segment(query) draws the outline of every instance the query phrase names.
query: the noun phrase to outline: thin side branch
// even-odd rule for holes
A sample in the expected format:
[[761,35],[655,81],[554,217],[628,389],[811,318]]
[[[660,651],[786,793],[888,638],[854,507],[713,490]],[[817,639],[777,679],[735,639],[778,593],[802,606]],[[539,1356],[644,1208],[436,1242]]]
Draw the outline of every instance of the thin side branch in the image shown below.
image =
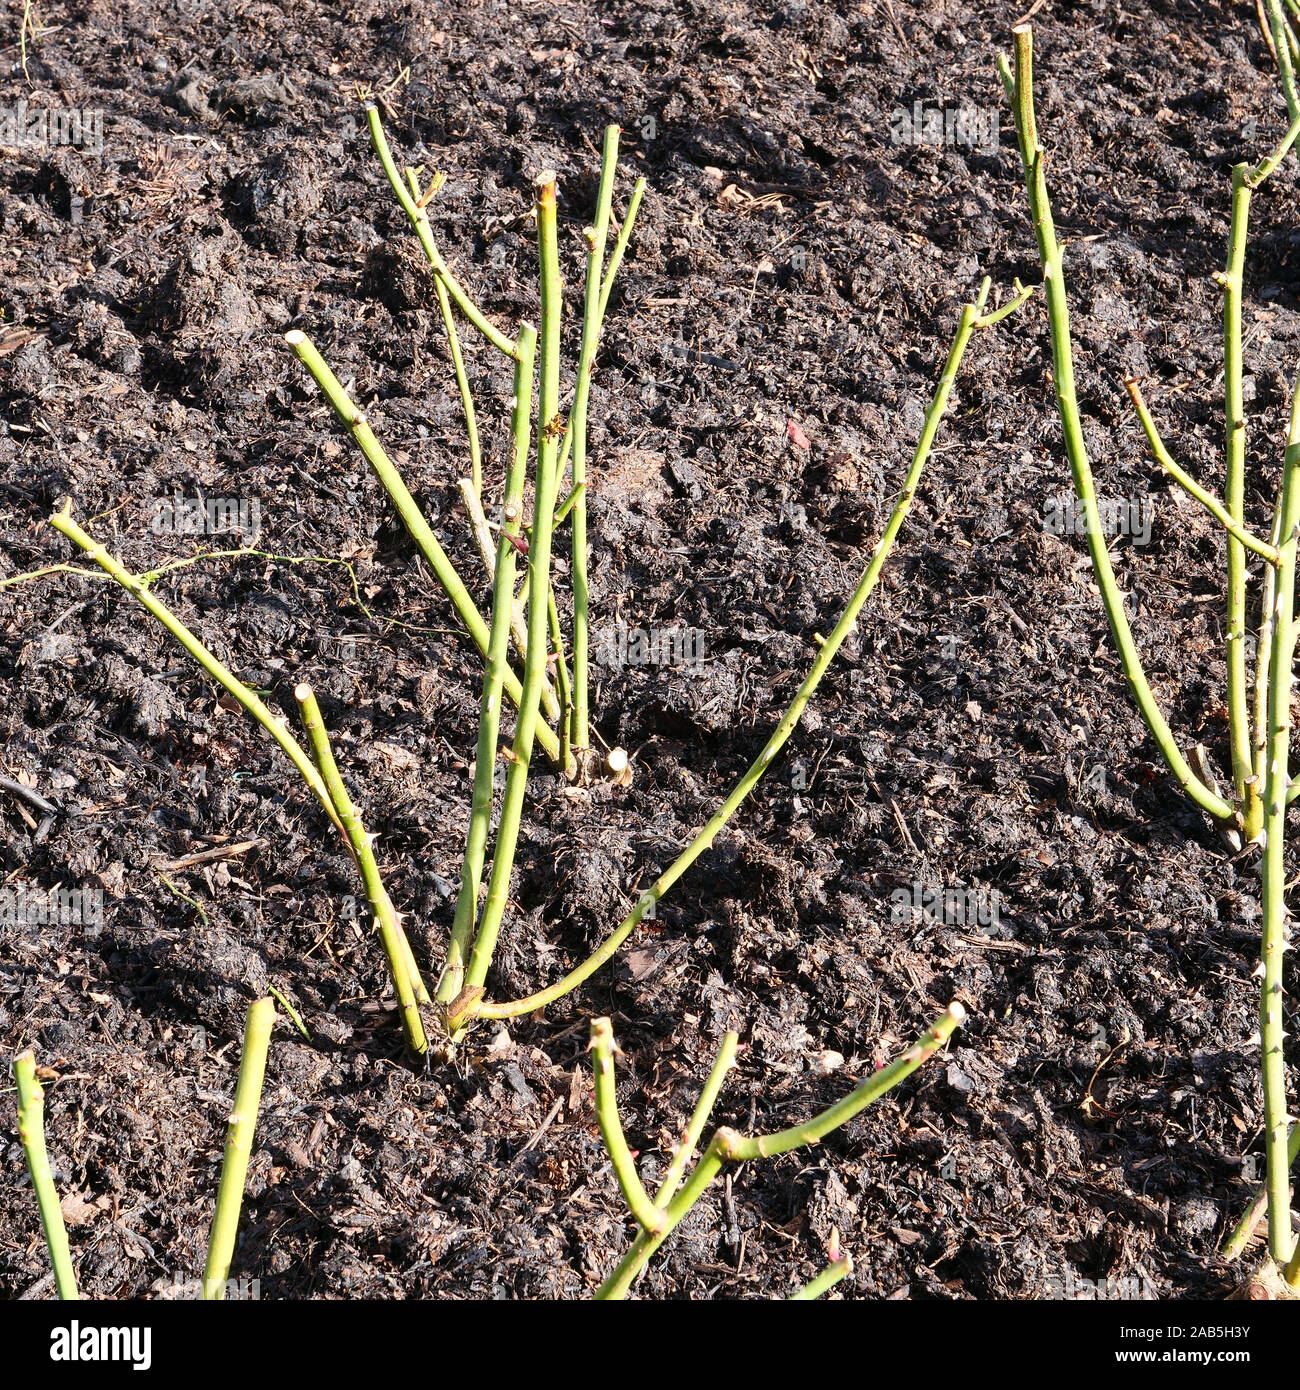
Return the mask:
[[1169,455],[1147,406],[1136,378],[1127,378],[1124,383],[1144,431],[1153,457],[1162,470],[1200,504],[1224,529],[1244,546],[1274,565],[1280,562],[1280,552],[1276,546],[1256,537],[1232,517],[1220,500],[1190,477]]

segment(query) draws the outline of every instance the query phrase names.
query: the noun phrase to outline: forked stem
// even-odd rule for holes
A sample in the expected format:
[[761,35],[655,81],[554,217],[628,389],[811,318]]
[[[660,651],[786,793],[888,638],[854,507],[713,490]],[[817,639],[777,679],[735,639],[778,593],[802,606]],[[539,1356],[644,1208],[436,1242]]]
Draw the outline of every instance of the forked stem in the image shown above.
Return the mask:
[[610,959],[658,901],[708,849],[777,757],[796,727],[805,708],[841,646],[855,626],[862,607],[874,589],[913,502],[967,344],[975,329],[991,326],[1025,301],[1031,291],[1021,289],[1005,308],[983,315],[991,282],[986,277],[976,303],[967,305],[962,311],[954,341],[926,414],[924,425],[902,489],[889,520],[858,585],[830,635],[820,641],[819,649],[810,671],[765,746],[722,805],[679,856],[641,897],[616,930],[583,962],[555,984],[524,998],[501,1003],[479,998],[465,1000],[456,1021],[462,1023],[471,1017],[506,1018],[529,1013],[549,1005],[578,987]]
[[654,1235],[662,1230],[666,1222],[665,1212],[650,1197],[640,1179],[619,1118],[613,1056],[615,1049],[611,1020],[605,1016],[591,1020],[589,1049],[593,1056],[596,1113],[600,1130],[621,1190],[631,1212],[644,1231]]
[[479,309],[450,270],[434,240],[426,208],[412,194],[401,174],[387,144],[377,108],[372,102],[365,106],[372,142],[398,201],[409,219],[430,264],[464,317],[507,357],[516,356],[516,344],[493,325]]
[[594,1295],[599,1300],[623,1299],[650,1258],[702,1196],[726,1162],[740,1162],[809,1145],[844,1124],[905,1079],[941,1048],[965,1018],[965,1008],[955,1000],[925,1033],[890,1065],[877,1071],[845,1099],[802,1124],[773,1134],[744,1137],[726,1126],[717,1130],[682,1190],[666,1204],[663,1228],[653,1233],[642,1230],[611,1275]]

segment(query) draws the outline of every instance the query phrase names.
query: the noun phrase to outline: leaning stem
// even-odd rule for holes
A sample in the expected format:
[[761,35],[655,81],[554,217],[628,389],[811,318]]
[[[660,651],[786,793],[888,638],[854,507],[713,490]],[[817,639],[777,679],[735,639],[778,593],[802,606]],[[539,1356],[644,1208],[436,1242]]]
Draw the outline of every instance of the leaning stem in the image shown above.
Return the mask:
[[320,772],[329,790],[362,878],[402,1012],[403,1028],[410,1047],[417,1054],[426,1053],[427,1045],[417,1000],[429,1001],[409,944],[382,881],[372,848],[373,836],[367,834],[357,814],[336,763],[315,695],[310,686],[300,683],[295,690],[304,727],[307,731]]
[[621,226],[602,281],[600,294],[599,313],[603,321],[615,278],[630,240],[647,184],[644,177],[638,177],[635,182],[626,213]]
[[[923,429],[901,492],[888,523],[855,590],[831,634],[822,640],[810,671],[765,746],[722,805],[681,854],[643,895],[615,931],[581,964],[554,985],[522,999],[498,1003],[479,999],[468,1002],[466,1016],[507,1019],[547,1006],[579,986],[613,956],[646,914],[708,849],[773,762],[796,727],[805,708],[846,637],[856,625],[860,611],[873,590],[910,509],[970,336],[976,328],[987,324],[981,317],[990,285],[986,277],[976,303],[964,307],[949,355],[926,414]],[[1021,291],[1017,302],[1023,302],[1029,292]]]
[[965,1018],[965,1008],[954,1000],[945,1012],[906,1052],[885,1068],[878,1071],[842,1101],[799,1126],[770,1135],[744,1137],[723,1126],[715,1134],[682,1190],[666,1205],[663,1229],[639,1234],[619,1264],[595,1295],[598,1300],[623,1299],[645,1264],[705,1192],[726,1161],[744,1161],[812,1144],[847,1122],[910,1075],[944,1045]]
[[[1233,1261],[1241,1254],[1267,1210],[1269,1190],[1266,1182],[1259,1185],[1242,1217],[1221,1247],[1221,1257],[1227,1261]],[[1296,1158],[1300,1153],[1300,1125],[1293,1125],[1289,1134],[1287,1152],[1289,1165],[1294,1165]]]
[[[314,379],[339,418],[351,432],[376,477],[384,487],[411,536],[430,565],[460,619],[481,654],[486,655],[489,639],[488,628],[452,563],[362,413],[354,405],[333,372],[304,332],[292,329],[284,338]],[[559,758],[559,744],[556,735],[544,724],[535,735],[552,761]],[[517,706],[521,697],[521,683],[512,670],[506,670],[504,681],[505,692]]]
[[913,1072],[946,1043],[965,1018],[965,1008],[957,1001],[953,1001],[944,1013],[922,1037],[888,1066],[876,1072],[840,1102],[801,1124],[774,1133],[745,1137],[736,1147],[732,1156],[738,1160],[772,1156],[815,1143],[847,1122]]
[[1285,845],[1285,821],[1291,718],[1292,666],[1296,642],[1293,618],[1298,524],[1300,520],[1300,384],[1298,380],[1292,402],[1279,505],[1280,554],[1273,611],[1268,708],[1268,739],[1264,792],[1264,846],[1261,871],[1262,914],[1260,1027],[1267,1172],[1269,1249],[1273,1259],[1284,1263],[1292,1257],[1286,1080],[1284,1053],[1283,958],[1287,947]]
[[1137,378],[1127,378],[1124,383],[1147,438],[1152,455],[1161,469],[1214,517],[1230,536],[1235,538],[1239,544],[1275,565],[1278,558],[1277,543],[1262,541],[1247,530],[1243,523],[1233,516],[1220,500],[1194,480],[1169,455],[1144,399]]
[[533,521],[528,553],[529,584],[527,646],[522,693],[486,899],[466,974],[465,989],[471,992],[483,985],[491,962],[504,913],[516,850],[534,738],[539,724],[538,708],[547,662],[547,607],[551,581],[551,545],[557,486],[556,476],[562,300],[557,240],[555,174],[548,170],[536,179],[536,205],[541,287],[538,438]]
[[260,1103],[270,1036],[276,1015],[273,998],[267,997],[256,1001],[248,1008],[242,1056],[232,1112],[230,1117],[217,1201],[211,1229],[203,1285],[204,1300],[223,1300],[236,1238],[241,1206]]
[[337,828],[344,831],[324,782],[311,760],[288,730],[283,718],[274,714],[249,687],[235,677],[164,604],[151,594],[143,580],[128,571],[72,518],[70,497],[63,510],[51,516],[49,524],[73,542],[130,594],[176,639],[192,658],[272,736],[315,795]]
[[449,269],[434,240],[426,208],[411,193],[399,171],[387,144],[377,108],[373,103],[367,103],[366,110],[372,142],[399,203],[409,219],[429,262],[465,318],[505,355],[513,358],[516,354],[516,345],[487,320]]
[[1106,540],[1099,521],[1095,490],[1084,439],[1075,387],[1068,307],[1060,246],[1057,241],[1045,177],[1045,152],[1038,141],[1032,84],[1032,31],[1028,24],[1014,27],[1016,48],[1014,75],[1004,59],[998,65],[1013,105],[1018,142],[1043,273],[1053,348],[1053,384],[1075,491],[1084,512],[1088,546],[1095,575],[1126,678],[1144,719],[1175,779],[1196,804],[1217,820],[1232,820],[1235,809],[1197,777],[1179,749],[1146,678],[1124,609],[1124,600],[1116,582]]
[[665,1207],[675,1194],[680,1184],[687,1165],[697,1148],[700,1138],[716,1103],[726,1076],[734,1064],[739,1043],[739,1035],[734,1031],[727,1031],[686,1129],[655,1196],[655,1206]]
[[435,275],[435,287],[466,423],[471,465],[471,479],[476,497],[482,497],[482,480],[481,449],[474,403],[446,284],[440,275]]
[[495,557],[492,623],[482,695],[470,819],[460,885],[444,969],[435,994],[439,1003],[448,1004],[458,995],[464,983],[464,967],[477,915],[479,893],[492,810],[503,678],[507,665],[509,636],[514,616],[515,539],[519,535],[524,484],[531,437],[532,383],[537,333],[531,324],[522,323],[517,337],[518,355],[515,367],[512,446],[502,506],[502,524]]
[[853,1272],[853,1262],[850,1255],[846,1254],[839,1259],[828,1265],[820,1274],[789,1296],[788,1301],[815,1301]]
[[44,1093],[36,1073],[35,1056],[30,1050],[16,1057],[13,1066],[18,1096],[18,1131],[36,1196],[47,1247],[54,1273],[57,1292],[61,1300],[76,1300],[80,1298],[72,1265],[67,1235],[48,1157],[44,1133]]

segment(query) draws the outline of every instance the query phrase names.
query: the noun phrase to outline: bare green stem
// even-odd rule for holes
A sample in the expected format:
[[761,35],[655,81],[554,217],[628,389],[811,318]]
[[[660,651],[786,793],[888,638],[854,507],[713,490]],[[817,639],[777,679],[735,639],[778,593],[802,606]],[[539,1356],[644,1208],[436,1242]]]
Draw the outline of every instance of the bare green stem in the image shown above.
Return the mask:
[[430,264],[465,318],[505,355],[514,358],[517,346],[490,322],[474,303],[448,267],[434,240],[426,208],[412,194],[401,174],[387,144],[377,107],[367,102],[366,111],[372,142],[399,203],[408,217]]
[[[380,483],[384,487],[413,539],[428,562],[481,655],[486,655],[489,638],[488,628],[453,565],[373,431],[305,333],[295,329],[286,335],[286,342],[303,363],[342,422],[349,429]],[[536,738],[552,761],[559,758],[559,742],[555,734],[544,724],[536,730]],[[512,671],[505,671],[504,690],[517,706],[521,697],[521,684]]]
[[1265,1119],[1264,1139],[1267,1167],[1269,1252],[1277,1262],[1286,1263],[1292,1256],[1286,1079],[1284,1051],[1283,958],[1286,947],[1285,817],[1290,745],[1292,670],[1297,635],[1293,624],[1297,545],[1296,525],[1300,522],[1300,379],[1292,399],[1279,507],[1280,557],[1273,611],[1268,710],[1268,740],[1264,790],[1264,847],[1261,866],[1262,919],[1260,1028]]
[[66,1230],[46,1148],[44,1129],[44,1093],[37,1075],[34,1053],[27,1051],[15,1058],[13,1068],[17,1086],[19,1138],[25,1154],[37,1201],[58,1295],[61,1300],[76,1300],[80,1298],[73,1269]]
[[470,820],[461,878],[446,963],[436,991],[437,1002],[447,1005],[457,997],[464,984],[464,968],[478,913],[478,899],[492,811],[502,688],[507,662],[509,634],[514,614],[515,544],[520,531],[524,485],[531,438],[532,383],[537,333],[531,323],[520,326],[514,384],[512,447],[503,496],[501,533],[495,554],[492,623],[482,695]]
[[375,837],[365,832],[335,761],[316,697],[310,686],[300,683],[295,690],[303,724],[309,736],[318,768],[329,791],[361,875],[401,1009],[403,1028],[410,1048],[418,1055],[428,1051],[417,1000],[430,1002],[407,939],[382,881],[372,848]]
[[[461,479],[458,486],[468,514],[482,561],[490,581],[495,585],[496,559],[496,546],[492,539],[491,529],[471,480]],[[510,614],[510,635],[516,649],[521,657],[526,657],[527,636],[522,609],[513,603]],[[541,709],[547,719],[559,721],[560,703],[549,680],[544,679],[541,695]],[[519,535],[517,526],[513,534]]]
[[1093,570],[1129,686],[1148,726],[1175,780],[1202,809],[1218,820],[1233,820],[1235,808],[1198,778],[1182,754],[1150,688],[1131,633],[1098,514],[1094,485],[1083,434],[1075,387],[1068,307],[1060,246],[1057,241],[1045,176],[1046,154],[1038,140],[1033,98],[1032,59],[1032,31],[1028,24],[1015,28],[1015,74],[1003,57],[998,66],[1011,100],[1033,222],[1042,266],[1053,348],[1053,383],[1076,495],[1083,510]]
[[665,1212],[651,1200],[640,1179],[619,1119],[613,1056],[615,1048],[610,1018],[600,1017],[591,1020],[589,1049],[592,1053],[595,1084],[595,1101],[598,1124],[621,1190],[632,1214],[644,1231],[654,1234],[662,1230],[666,1222]]
[[[1261,615],[1255,664],[1254,705],[1252,736],[1253,767],[1257,786],[1262,789],[1265,783],[1268,737],[1268,705],[1273,633],[1273,613],[1276,594],[1277,564],[1270,564],[1265,568],[1260,604]],[[1276,550],[1280,543],[1281,505],[1280,480],[1274,506],[1270,542]],[[1300,790],[1300,783],[1294,783],[1287,789],[1288,804]]]
[[548,601],[551,583],[551,543],[557,486],[557,433],[562,427],[558,419],[562,297],[556,229],[556,189],[554,172],[547,171],[535,180],[541,291],[541,318],[539,340],[539,419],[533,520],[528,557],[529,584],[527,652],[517,721],[485,902],[466,973],[466,991],[483,987],[496,945],[509,890],[535,733],[539,724],[538,709],[547,660]]
[[[1262,783],[1257,771],[1258,746],[1247,707],[1247,665],[1245,647],[1246,576],[1243,538],[1246,441],[1243,384],[1242,301],[1251,194],[1275,171],[1300,134],[1300,121],[1297,117],[1276,149],[1252,167],[1242,163],[1233,168],[1229,246],[1225,270],[1214,277],[1224,293],[1223,326],[1224,345],[1226,501],[1234,527],[1228,530],[1228,706],[1235,792],[1247,841],[1257,842],[1264,821],[1259,792]],[[1257,660],[1267,660],[1262,641]]]
[[[1225,498],[1229,515],[1237,527],[1244,526],[1244,495],[1246,439],[1242,381],[1243,375],[1241,325],[1243,272],[1251,188],[1244,182],[1249,168],[1241,163],[1233,169],[1229,246],[1226,270],[1215,277],[1224,295],[1223,320],[1225,399]],[[1257,837],[1263,821],[1253,769],[1248,709],[1245,639],[1246,566],[1244,545],[1230,529],[1227,544],[1227,696],[1231,757],[1236,801],[1241,814],[1244,837],[1249,841]]]
[[260,1105],[270,1035],[275,1019],[275,1002],[268,997],[255,1001],[248,1009],[241,1060],[232,1113],[229,1120],[224,1158],[215,1212],[211,1229],[203,1285],[204,1300],[223,1300],[235,1244],[248,1167]]
[[615,278],[629,243],[646,187],[645,177],[638,177],[634,185],[625,217],[621,226],[602,281],[599,308],[600,317],[603,321]]
[[677,1192],[688,1164],[694,1155],[705,1127],[714,1108],[727,1075],[735,1062],[740,1036],[734,1031],[728,1031],[725,1035],[681,1141],[677,1147],[655,1196],[655,1205],[664,1208]]
[[481,451],[476,412],[458,335],[446,285],[441,276],[435,276],[435,287],[466,423],[471,463],[471,480],[476,497],[482,497],[482,474]]
[[557,685],[559,689],[559,705],[560,711],[557,721],[561,743],[561,761],[568,767],[572,752],[571,733],[571,713],[573,701],[573,689],[568,666],[557,604],[552,586],[548,594],[548,624]]
[[846,1254],[832,1263],[818,1275],[790,1296],[788,1301],[814,1301],[822,1296],[853,1272],[853,1262],[850,1255]]
[[1265,0],[1279,71],[1280,81],[1288,111],[1292,121],[1300,117],[1300,93],[1297,88],[1291,33],[1280,0]]
[[[586,489],[586,485],[584,484],[572,489],[558,507],[555,516],[555,528],[559,527],[567,517],[578,498]],[[3,587],[3,582],[0,582],[0,587]]]
[[[1257,1188],[1244,1214],[1222,1245],[1220,1253],[1224,1260],[1233,1261],[1242,1253],[1261,1220],[1266,1214],[1269,1193],[1267,1183],[1262,1183]],[[1293,1166],[1300,1151],[1300,1125],[1293,1125],[1290,1130],[1287,1151],[1289,1164]]]
[[1169,455],[1142,395],[1138,381],[1134,378],[1127,378],[1125,384],[1147,438],[1152,455],[1162,470],[1210,513],[1228,533],[1242,545],[1273,564],[1278,560],[1278,550],[1275,544],[1261,540],[1246,529],[1244,525],[1232,515],[1220,500],[1190,477]]
[[588,248],[582,341],[570,425],[572,444],[572,480],[575,491],[580,488],[572,507],[572,575],[574,614],[572,642],[573,696],[570,733],[573,746],[582,751],[589,746],[589,602],[586,493],[587,415],[592,371],[600,334],[602,278],[618,151],[619,127],[610,124],[605,130],[601,173],[595,221],[585,232]]
[[73,542],[130,594],[178,641],[191,657],[271,735],[307,784],[340,832],[345,834],[323,780],[310,759],[289,731],[283,718],[272,713],[259,697],[233,675],[165,605],[151,594],[143,581],[125,569],[106,549],[81,528],[71,515],[70,497],[63,509],[50,517],[50,524]]

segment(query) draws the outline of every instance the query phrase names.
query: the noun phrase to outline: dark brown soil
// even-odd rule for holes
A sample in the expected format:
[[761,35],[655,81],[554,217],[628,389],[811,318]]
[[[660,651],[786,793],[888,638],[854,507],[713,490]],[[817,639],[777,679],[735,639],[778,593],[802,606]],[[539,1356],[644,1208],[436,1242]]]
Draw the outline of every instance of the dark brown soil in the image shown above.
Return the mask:
[[[378,946],[357,924],[350,866],[277,752],[115,585],[64,574],[0,590],[1,768],[58,804],[53,816],[0,791],[5,881],[103,888],[104,927],[3,928],[0,1051],[31,1044],[53,1072],[46,1123],[82,1286],[95,1298],[146,1297],[201,1267],[245,1005],[273,984],[295,1003],[311,1034],[276,1033],[236,1268],[269,1298],[585,1297],[618,1257],[630,1228],[593,1120],[584,1043],[590,1013],[614,1015],[631,1143],[661,1164],[727,1026],[747,1044],[716,1118],[772,1128],[833,1100],[957,996],[972,1012],[950,1053],[816,1150],[746,1167],[700,1205],[639,1286],[646,1297],[780,1297],[820,1267],[833,1228],[858,1262],[851,1298],[1045,1299],[1072,1278],[1147,1280],[1161,1298],[1217,1297],[1229,1282],[1214,1245],[1245,1199],[1260,1124],[1254,1033],[1255,863],[1235,860],[1169,785],[1123,683],[1081,543],[1045,531],[1044,508],[1069,485],[1048,390],[1045,318],[1040,303],[973,345],[919,501],[879,590],[770,781],[614,966],[542,1017],[478,1031],[457,1066],[417,1074],[405,1063]],[[295,680],[312,680],[421,959],[437,969],[460,862],[476,724],[477,664],[429,573],[280,338],[304,326],[352,387],[467,575],[475,568],[456,500],[464,436],[430,281],[365,138],[353,84],[387,87],[390,136],[408,161],[447,171],[434,222],[448,257],[498,324],[537,313],[526,211],[531,171],[558,168],[572,305],[604,123],[625,127],[621,204],[638,170],[651,186],[613,304],[593,404],[593,601],[599,621],[703,628],[704,667],[607,672],[594,697],[601,739],[637,751],[633,788],[582,793],[537,779],[493,992],[504,997],[549,983],[592,947],[714,808],[765,738],[844,601],[890,508],[959,311],[979,281],[1039,277],[1008,124],[998,153],[894,145],[891,114],[914,103],[1004,107],[993,64],[1012,15],[991,4],[877,3],[209,4],[45,0],[25,79],[7,47],[3,101],[104,109],[103,158],[70,148],[6,150],[0,180],[0,577],[74,557],[44,519],[63,498],[136,571],[196,552],[192,539],[152,533],[154,500],[175,494],[257,499],[263,553],[350,563],[366,608],[339,563],[209,559],[161,579],[157,591],[241,677],[287,710]],[[1151,678],[1182,739],[1223,754],[1221,549],[1211,524],[1152,479],[1119,382],[1139,370],[1182,459],[1216,479],[1221,400],[1215,268],[1223,262],[1230,164],[1260,154],[1284,128],[1270,63],[1246,6],[1048,2],[1036,15],[1040,112],[1071,278],[1082,396],[1102,494],[1156,498],[1151,545],[1115,550]],[[1257,199],[1246,312],[1256,455],[1268,493],[1300,325],[1293,288],[1295,161]],[[20,1146],[6,1129],[0,1207],[0,1287],[9,1297],[52,1292]],[[892,893],[917,883],[999,893],[1002,930],[891,917]],[[509,379],[491,352],[470,344],[492,479],[500,474]],[[173,860],[252,839],[236,858],[171,871]]]

